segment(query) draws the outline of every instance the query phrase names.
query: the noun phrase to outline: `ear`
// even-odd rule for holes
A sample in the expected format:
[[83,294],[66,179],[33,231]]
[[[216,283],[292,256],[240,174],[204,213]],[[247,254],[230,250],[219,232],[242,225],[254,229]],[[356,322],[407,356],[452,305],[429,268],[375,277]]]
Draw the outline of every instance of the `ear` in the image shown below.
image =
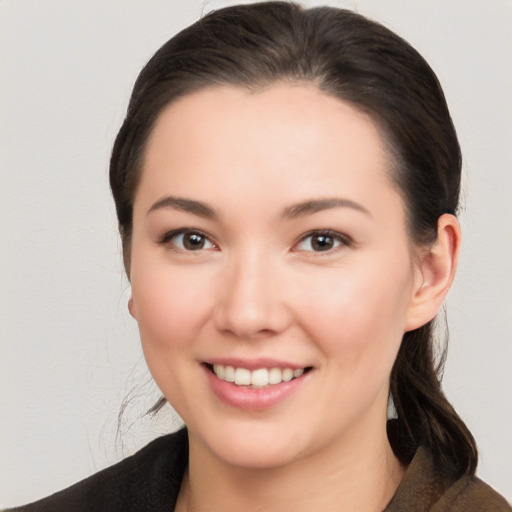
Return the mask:
[[128,309],[131,316],[135,319],[136,319],[136,310],[134,302],[133,296],[131,296],[128,302]]
[[419,328],[434,318],[440,309],[453,282],[457,265],[461,240],[461,232],[459,223],[455,216],[448,214],[444,214],[438,219],[437,230],[437,239],[433,244],[420,254],[417,266],[418,271],[412,297],[407,314],[405,331],[409,331]]

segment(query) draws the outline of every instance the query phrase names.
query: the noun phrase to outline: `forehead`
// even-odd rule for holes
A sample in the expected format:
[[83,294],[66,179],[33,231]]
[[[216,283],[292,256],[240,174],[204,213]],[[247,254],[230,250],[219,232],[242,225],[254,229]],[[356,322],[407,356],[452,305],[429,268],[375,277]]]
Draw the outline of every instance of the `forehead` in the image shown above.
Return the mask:
[[142,170],[140,187],[154,197],[162,193],[163,188],[174,188],[171,192],[188,194],[193,187],[195,195],[211,196],[212,191],[221,192],[231,191],[239,196],[261,194],[265,197],[270,189],[286,190],[290,200],[301,200],[304,194],[326,196],[333,187],[340,193],[358,195],[365,186],[392,187],[389,175],[391,164],[388,152],[378,129],[371,117],[349,104],[322,92],[312,85],[296,84],[278,84],[256,92],[251,92],[241,88],[224,86],[205,89],[186,96],[169,105],[160,115],[148,140]]
[[253,134],[262,129],[261,137],[266,139],[268,145],[272,136],[281,135],[275,142],[292,142],[300,135],[306,142],[316,142],[320,135],[326,143],[333,142],[342,147],[349,131],[356,136],[362,132],[364,136],[361,140],[367,147],[373,143],[384,149],[384,145],[377,127],[370,116],[353,105],[320,90],[312,84],[300,83],[278,83],[255,91],[233,86],[216,86],[208,87],[181,97],[162,110],[148,139],[148,148],[160,144],[165,137],[166,144],[172,136],[175,141],[182,135],[186,136],[203,135],[209,130],[209,135],[214,137],[230,130],[235,130],[238,136]]

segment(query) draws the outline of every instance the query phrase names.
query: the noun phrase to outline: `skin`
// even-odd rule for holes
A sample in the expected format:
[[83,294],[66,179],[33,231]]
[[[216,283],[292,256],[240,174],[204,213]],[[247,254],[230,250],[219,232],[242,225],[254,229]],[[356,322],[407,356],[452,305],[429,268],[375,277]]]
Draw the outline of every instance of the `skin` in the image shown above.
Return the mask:
[[[378,130],[370,118],[354,108],[307,85],[278,84],[254,94],[234,87],[217,87],[193,93],[168,106],[160,116],[149,139],[134,208],[130,271],[132,286],[130,310],[139,323],[144,353],[153,378],[189,428],[190,460],[176,510],[359,510],[382,510],[395,491],[405,470],[393,455],[385,431],[390,372],[404,332],[421,326],[436,315],[452,282],[461,234],[456,219],[446,214],[439,219],[437,243],[428,248],[411,247],[402,197],[390,179],[392,164]],[[203,363],[219,357],[234,357],[246,360],[266,357],[312,368],[292,394],[273,407],[251,412],[226,404],[213,393]],[[189,250],[172,230],[188,228],[204,234],[200,250]],[[326,198],[341,198],[345,202],[298,215],[293,205]],[[183,202],[161,200],[170,197],[198,201],[216,213],[215,219],[204,216],[205,210],[183,211]],[[329,230],[333,248],[320,252],[310,234]]]

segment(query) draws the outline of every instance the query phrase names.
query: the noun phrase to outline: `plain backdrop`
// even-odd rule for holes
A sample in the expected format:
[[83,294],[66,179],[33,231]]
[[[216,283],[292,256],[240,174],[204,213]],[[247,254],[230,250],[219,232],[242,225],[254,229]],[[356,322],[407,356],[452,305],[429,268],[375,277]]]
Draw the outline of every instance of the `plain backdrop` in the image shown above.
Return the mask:
[[[4,0],[0,2],[0,507],[34,500],[69,485],[132,452],[153,437],[176,428],[178,420],[168,411],[155,419],[139,418],[158,396],[142,358],[136,326],[126,309],[130,288],[124,275],[113,204],[109,194],[107,176],[110,147],[123,118],[133,82],[140,68],[163,42],[207,11],[231,3],[196,0]],[[355,0],[335,3],[377,19],[407,39],[426,57],[441,79],[459,136],[464,156],[464,210],[461,216],[464,237],[460,269],[447,306],[451,341],[444,383],[446,392],[473,432],[482,452],[478,474],[512,501],[512,350],[511,341],[512,293],[512,1],[506,0]],[[118,431],[118,413],[125,396],[128,403]]]

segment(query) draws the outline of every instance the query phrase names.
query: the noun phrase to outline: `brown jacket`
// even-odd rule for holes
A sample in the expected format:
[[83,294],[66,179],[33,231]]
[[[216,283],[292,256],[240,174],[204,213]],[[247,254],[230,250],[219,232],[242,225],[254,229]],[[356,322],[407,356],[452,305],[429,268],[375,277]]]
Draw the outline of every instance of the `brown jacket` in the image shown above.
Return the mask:
[[465,475],[456,480],[450,479],[442,475],[435,467],[428,451],[420,446],[407,470],[405,475],[393,498],[386,508],[384,512],[448,512],[503,512],[512,510],[503,497],[486,484],[476,477]]
[[[14,509],[9,512],[168,512],[174,508],[188,459],[188,441],[186,429],[173,434],[158,438],[134,455],[66,489],[34,503]],[[433,464],[427,450],[420,448],[416,453],[394,497],[384,512],[446,512],[510,512],[512,509],[503,498],[478,478],[467,476],[455,481],[440,477]]]

